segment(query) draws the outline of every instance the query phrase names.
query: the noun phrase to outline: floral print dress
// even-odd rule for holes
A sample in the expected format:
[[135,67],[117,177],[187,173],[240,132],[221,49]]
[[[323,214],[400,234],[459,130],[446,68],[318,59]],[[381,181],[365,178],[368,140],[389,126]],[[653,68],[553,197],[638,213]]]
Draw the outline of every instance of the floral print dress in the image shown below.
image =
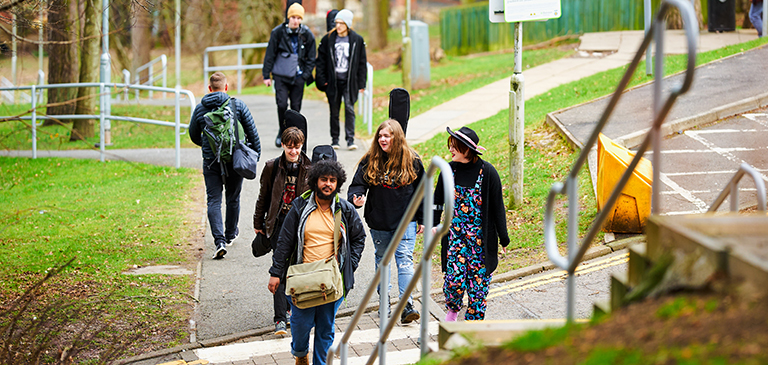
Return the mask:
[[464,293],[468,295],[468,305],[464,320],[484,320],[487,305],[486,300],[492,275],[486,272],[485,263],[485,254],[483,247],[481,185],[482,187],[483,171],[481,168],[474,186],[470,187],[455,186],[455,209],[448,240],[447,268],[444,277],[444,284],[443,288],[446,299],[446,309],[457,312],[462,308]]

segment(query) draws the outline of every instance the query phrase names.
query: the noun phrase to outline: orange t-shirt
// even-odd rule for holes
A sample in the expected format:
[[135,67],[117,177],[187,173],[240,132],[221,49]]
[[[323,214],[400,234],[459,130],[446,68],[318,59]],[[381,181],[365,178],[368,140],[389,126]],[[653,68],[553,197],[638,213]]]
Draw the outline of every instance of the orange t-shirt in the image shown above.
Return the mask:
[[319,206],[308,217],[306,222],[304,234],[303,262],[308,263],[326,259],[332,256],[334,244],[333,243],[334,217],[330,208],[324,212]]

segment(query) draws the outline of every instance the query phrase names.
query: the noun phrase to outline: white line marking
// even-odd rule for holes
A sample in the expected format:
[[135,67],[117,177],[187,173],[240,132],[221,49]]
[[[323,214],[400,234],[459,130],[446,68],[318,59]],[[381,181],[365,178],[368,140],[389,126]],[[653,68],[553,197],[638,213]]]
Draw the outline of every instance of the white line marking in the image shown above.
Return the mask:
[[762,129],[740,129],[742,130],[736,129],[713,129],[711,130],[700,130],[694,131],[694,133],[699,134],[709,134],[732,133],[747,133],[764,132],[768,132],[768,130]]
[[663,183],[679,194],[684,198],[695,205],[699,209],[698,213],[702,213],[707,211],[708,205],[703,201],[694,196],[691,192],[683,188],[673,181],[664,173],[660,173],[660,178]]
[[[697,131],[686,131],[685,134],[691,138],[701,143],[729,160],[739,164],[747,162],[741,159],[730,153],[728,149],[719,148],[704,138],[698,135]],[[760,175],[764,180],[768,181],[768,177],[761,173]]]

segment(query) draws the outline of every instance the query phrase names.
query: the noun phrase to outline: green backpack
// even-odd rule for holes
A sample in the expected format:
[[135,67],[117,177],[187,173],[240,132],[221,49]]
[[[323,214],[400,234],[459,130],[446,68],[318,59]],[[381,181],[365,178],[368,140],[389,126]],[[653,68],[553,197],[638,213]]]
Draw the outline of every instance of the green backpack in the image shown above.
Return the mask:
[[233,150],[236,143],[234,128],[235,124],[239,129],[239,135],[244,137],[244,132],[242,126],[237,121],[235,114],[230,106],[231,97],[219,107],[205,114],[204,119],[206,124],[203,131],[215,156],[215,161],[219,161],[222,164],[231,162]]

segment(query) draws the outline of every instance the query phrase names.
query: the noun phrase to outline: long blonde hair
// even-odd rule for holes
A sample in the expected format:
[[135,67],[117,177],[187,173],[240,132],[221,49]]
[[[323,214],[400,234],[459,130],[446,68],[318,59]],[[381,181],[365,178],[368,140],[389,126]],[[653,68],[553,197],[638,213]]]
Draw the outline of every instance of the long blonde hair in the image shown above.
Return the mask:
[[[371,185],[386,185],[396,187],[405,186],[411,184],[418,177],[414,167],[414,161],[419,158],[415,151],[410,148],[406,142],[404,132],[400,124],[396,120],[388,119],[381,124],[377,129],[374,141],[369,149],[360,161],[362,162],[367,160],[367,165],[365,168],[365,180]],[[388,153],[384,152],[378,142],[381,132],[384,128],[388,129],[392,136]]]

